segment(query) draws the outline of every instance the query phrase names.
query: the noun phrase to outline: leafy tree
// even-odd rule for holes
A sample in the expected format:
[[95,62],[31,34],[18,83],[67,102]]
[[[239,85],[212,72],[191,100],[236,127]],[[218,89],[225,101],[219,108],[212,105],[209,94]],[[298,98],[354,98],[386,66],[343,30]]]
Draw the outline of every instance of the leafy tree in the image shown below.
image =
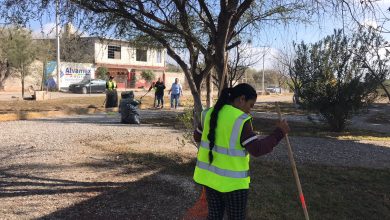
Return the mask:
[[302,107],[309,110],[318,112],[328,123],[332,131],[340,132],[346,127],[346,121],[352,117],[352,114],[360,109],[367,103],[372,102],[375,96],[378,85],[383,81],[383,77],[378,78],[366,73],[362,68],[362,63],[358,56],[356,56],[356,51],[364,51],[366,44],[356,34],[350,37],[344,36],[340,29],[333,34],[314,44],[307,44],[303,43],[295,45],[296,57],[290,70],[294,85],[300,99]]
[[4,83],[12,74],[11,68],[9,64],[8,60],[5,54],[5,50],[8,49],[4,46],[6,45],[5,42],[10,38],[8,38],[6,33],[4,32],[7,31],[3,29],[1,30],[0,31],[0,39],[2,39],[0,42],[0,90],[3,90],[4,88]]
[[95,77],[99,79],[107,80],[108,78],[108,68],[104,67],[98,67],[96,70],[96,75]]
[[24,87],[25,81],[24,83],[25,78],[29,73],[29,67],[31,63],[35,60],[39,49],[35,43],[32,39],[31,32],[25,29],[14,27],[10,27],[12,28],[7,29],[7,32],[2,43],[2,51],[4,57],[6,57],[9,67],[13,67],[15,69],[20,72],[21,76],[22,92],[22,97],[24,97]]
[[155,73],[154,75],[153,71],[147,70],[143,71],[142,70],[141,76],[143,79],[150,83],[151,82],[155,79]]

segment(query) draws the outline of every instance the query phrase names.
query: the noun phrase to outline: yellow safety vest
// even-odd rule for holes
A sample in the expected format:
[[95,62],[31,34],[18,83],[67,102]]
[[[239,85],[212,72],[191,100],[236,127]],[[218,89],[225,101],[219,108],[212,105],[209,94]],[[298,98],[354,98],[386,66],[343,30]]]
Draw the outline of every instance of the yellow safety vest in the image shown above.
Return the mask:
[[116,83],[113,81],[109,81],[108,80],[107,85],[108,90],[112,90],[116,88]]
[[209,187],[220,192],[229,192],[241,189],[248,189],[250,181],[249,170],[249,154],[242,146],[240,142],[241,134],[244,123],[252,118],[240,110],[230,105],[224,105],[219,113],[217,121],[215,145],[213,149],[213,161],[210,165],[208,156],[209,152],[209,142],[207,137],[209,132],[210,118],[213,108],[202,112],[202,123],[203,129],[201,141],[197,157],[197,163],[195,168],[194,177],[195,182]]

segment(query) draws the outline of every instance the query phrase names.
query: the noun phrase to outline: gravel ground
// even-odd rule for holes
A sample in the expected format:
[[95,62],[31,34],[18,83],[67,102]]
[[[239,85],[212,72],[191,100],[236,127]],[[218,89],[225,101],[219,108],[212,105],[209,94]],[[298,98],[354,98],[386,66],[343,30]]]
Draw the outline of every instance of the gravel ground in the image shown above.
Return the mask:
[[[126,166],[119,155],[91,147],[91,143],[101,143],[119,145],[129,144],[145,152],[169,152],[186,149],[179,142],[182,137],[180,132],[168,128],[156,127],[151,127],[147,125],[135,126],[118,124],[119,117],[115,115],[96,114],[98,115],[81,116],[25,121],[2,122],[0,133],[0,202],[1,206],[0,213],[0,219],[27,219],[44,217],[56,219],[56,216],[49,216],[60,208],[71,206],[111,190],[116,190],[133,185],[142,181],[151,185],[150,181],[143,181],[150,176],[156,176],[154,171],[136,167]],[[196,150],[189,147],[187,153],[195,157]],[[177,179],[162,176],[163,181],[171,181]],[[188,196],[188,185],[181,193]],[[128,213],[129,207],[123,206],[123,213]],[[127,215],[131,219],[143,219],[140,217]],[[195,187],[190,180],[186,180],[191,187]],[[73,212],[66,212],[67,216]],[[151,214],[150,218],[155,219]],[[61,214],[60,218],[65,218]]]
[[[383,141],[358,141],[342,140],[323,138],[299,137],[289,137],[291,145],[293,149],[295,159],[297,163],[308,163],[321,164],[333,166],[363,167],[374,168],[390,168],[390,143]],[[261,159],[268,160],[275,160],[288,163],[288,159],[286,142],[283,139],[280,144],[276,147],[272,153],[261,157]]]
[[[68,219],[83,218],[106,219],[114,215],[118,218],[137,219],[173,219],[172,216],[181,216],[183,207],[187,207],[192,203],[183,204],[176,200],[175,196],[194,198],[195,186],[190,179],[160,173],[146,167],[137,167],[129,161],[123,160],[123,155],[105,151],[104,147],[111,145],[121,149],[130,149],[145,153],[170,153],[175,152],[195,158],[196,150],[192,145],[182,145],[182,131],[147,125],[118,125],[119,115],[114,113],[83,116],[74,116],[26,121],[1,122],[0,139],[0,219]],[[390,143],[375,141],[343,141],[331,139],[302,137],[290,137],[297,163],[314,163],[339,166],[352,166],[390,169]],[[262,158],[264,160],[275,160],[288,162],[284,141],[272,153]],[[158,191],[162,181],[175,187],[161,198],[153,197],[153,190]],[[164,115],[173,116],[178,112],[145,110],[141,113],[144,118]],[[143,191],[142,199],[133,198],[132,202],[128,202],[137,190]],[[114,196],[119,203],[110,202]],[[142,203],[133,202],[142,200]]]
[[[390,124],[388,123],[381,124],[377,123],[371,123],[366,120],[371,116],[374,115],[379,111],[382,112],[388,112],[390,115],[390,106],[378,107],[373,106],[367,114],[355,115],[347,124],[348,128],[359,129],[363,129],[369,131],[384,133],[390,135]],[[305,122],[310,122],[307,115],[283,115],[282,117],[288,121]],[[272,119],[277,119],[278,117],[277,113],[267,112],[254,112],[253,115],[254,117]],[[318,123],[319,119],[318,115],[312,114],[310,116],[313,121]]]

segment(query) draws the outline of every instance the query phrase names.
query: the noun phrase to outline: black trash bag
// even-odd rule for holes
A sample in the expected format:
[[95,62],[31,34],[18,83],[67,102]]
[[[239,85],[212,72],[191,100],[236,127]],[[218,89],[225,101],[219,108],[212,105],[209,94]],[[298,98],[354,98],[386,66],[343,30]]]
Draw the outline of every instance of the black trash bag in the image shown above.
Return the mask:
[[125,91],[121,93],[121,98],[124,99],[134,99],[134,92],[132,91]]
[[115,90],[111,90],[113,91],[107,91],[106,94],[106,100],[105,107],[107,108],[118,107],[118,98],[117,91]]
[[122,123],[131,124],[140,124],[140,118],[138,109],[133,105],[129,104],[126,105],[126,110],[125,114],[122,114],[121,112],[122,119]]
[[[140,124],[140,119],[139,112],[137,107],[140,103],[140,102],[133,99],[133,94],[129,95],[131,96],[125,96],[126,98],[122,98],[119,107],[119,111],[121,115],[121,123],[130,124]],[[123,97],[123,93],[122,92],[122,97]]]

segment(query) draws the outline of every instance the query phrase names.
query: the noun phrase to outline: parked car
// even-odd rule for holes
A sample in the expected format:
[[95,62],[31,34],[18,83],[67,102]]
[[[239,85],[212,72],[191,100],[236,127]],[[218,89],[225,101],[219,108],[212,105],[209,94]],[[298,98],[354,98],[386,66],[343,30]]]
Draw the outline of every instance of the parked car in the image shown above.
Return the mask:
[[266,91],[270,93],[281,93],[281,88],[279,87],[274,86],[270,86],[266,88]]
[[101,93],[105,92],[106,88],[106,82],[105,80],[97,79],[90,79],[92,80],[86,79],[88,80],[84,80],[79,83],[71,84],[69,87],[69,91],[75,93],[79,93],[86,94],[91,92],[92,93]]

